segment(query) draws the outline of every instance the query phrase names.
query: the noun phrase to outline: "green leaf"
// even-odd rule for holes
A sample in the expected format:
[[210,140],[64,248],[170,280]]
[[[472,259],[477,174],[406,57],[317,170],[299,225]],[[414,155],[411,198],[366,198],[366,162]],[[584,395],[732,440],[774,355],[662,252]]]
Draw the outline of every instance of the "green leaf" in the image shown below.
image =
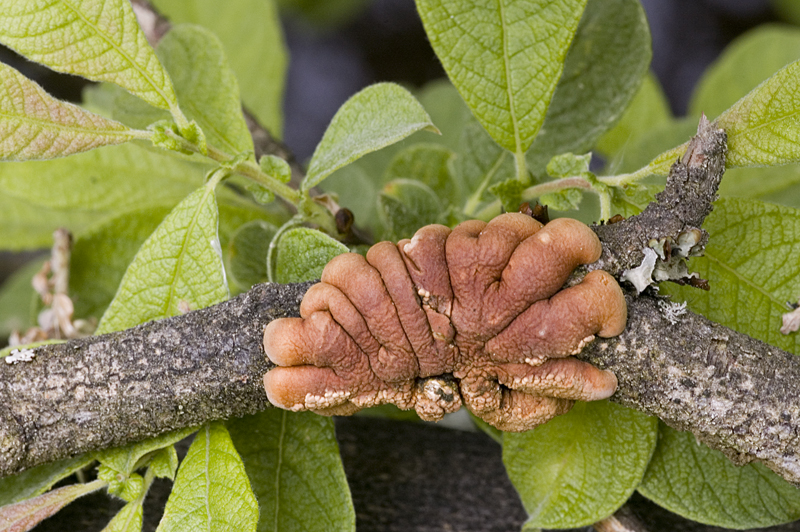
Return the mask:
[[522,202],[521,195],[526,186],[516,178],[511,178],[504,181],[500,182],[489,188],[489,192],[496,196],[502,203],[504,208],[507,212],[517,212]]
[[800,4],[797,4],[795,0],[772,0],[770,3],[772,8],[781,19],[787,22],[796,24],[800,24]]
[[232,237],[227,247],[226,264],[230,282],[235,284],[240,291],[245,291],[256,284],[269,281],[266,269],[266,259],[270,243],[278,230],[272,225],[259,219],[241,226]]
[[548,174],[553,177],[558,178],[562,178],[581,175],[581,174],[588,173],[592,155],[591,153],[580,155],[576,155],[572,153],[563,153],[552,158],[546,168]]
[[283,159],[273,155],[264,155],[259,160],[259,165],[262,171],[283,183],[289,183],[291,179],[291,169],[288,163]]
[[795,164],[773,167],[745,168],[735,168],[727,170],[721,184],[719,191],[721,195],[760,200],[792,207],[800,207],[800,165]]
[[12,197],[32,202],[40,206],[58,209],[73,209],[77,211],[116,211],[149,205],[161,205],[171,201],[175,204],[202,183],[203,175],[202,168],[198,165],[186,163],[166,154],[149,150],[135,144],[128,144],[94,151],[54,161],[0,164],[0,192]]
[[723,325],[796,354],[800,354],[800,334],[783,335],[779,331],[782,322],[781,315],[787,311],[786,302],[796,302],[800,296],[800,264],[796,259],[800,236],[800,211],[751,200],[728,198],[720,198],[702,226],[710,233],[710,239],[703,257],[692,258],[689,265],[690,270],[709,280],[711,288],[709,292],[662,283],[662,290],[678,301],[686,301],[689,309]]
[[651,129],[666,123],[671,119],[672,115],[667,99],[657,79],[651,72],[642,78],[642,83],[637,92],[617,124],[600,138],[596,146],[597,150],[605,155],[623,156],[628,146],[636,142],[638,138],[645,134]]
[[587,0],[500,1],[482,5],[466,4],[457,0],[417,0],[417,6],[430,41],[449,77],[481,124],[500,145],[513,153],[522,154],[529,148],[541,125],[564,66],[564,60]]
[[132,130],[123,124],[102,117],[72,104],[55,99],[48,94],[38,85],[4,63],[0,63],[0,160],[17,161],[52,159],[90,150],[98,147],[124,143],[137,138],[145,138],[148,133]]
[[301,227],[291,229],[282,234],[277,245],[275,268],[276,282],[283,283],[301,282],[315,279],[319,279],[323,268],[331,259],[338,255],[350,251],[346,246],[321,232],[316,230]]
[[458,158],[456,162],[456,174],[461,186],[469,196],[463,210],[469,215],[473,215],[486,198],[486,192],[491,185],[498,182],[514,178],[515,173],[514,160],[510,153],[499,146],[476,120],[472,119],[467,123],[463,129],[458,150]]
[[[122,210],[114,216],[108,217],[97,224],[77,233],[71,256],[70,267],[70,293],[77,317],[100,317],[113,299],[127,268],[144,242],[155,230],[177,201],[165,205],[148,207],[128,211]],[[219,236],[222,247],[226,249],[230,235],[240,226],[256,218],[266,217],[266,213],[247,205],[233,204],[231,195],[222,193],[219,199],[220,218]]]
[[198,189],[175,207],[143,245],[126,272],[115,297],[106,311],[95,334],[102,334],[127,328],[149,321],[177,315],[181,306],[186,303],[190,309],[198,309],[223,301],[229,297],[218,234],[218,212],[214,191],[216,180],[212,179],[209,184]]
[[143,508],[141,500],[136,500],[125,505],[115,516],[103,530],[102,532],[141,532],[143,521]]
[[174,445],[170,445],[169,447],[163,448],[155,452],[149,467],[154,477],[159,478],[166,478],[174,481],[179,462],[176,450]]
[[364,89],[346,101],[333,118],[310,161],[307,175],[302,184],[303,189],[307,190],[315,186],[333,172],[364,155],[399,141],[417,131],[424,129],[439,133],[421,105],[408,91],[398,85],[390,83],[378,83]]
[[503,436],[503,459],[510,478],[520,495],[530,517],[524,526],[526,530],[536,527],[551,528],[575,528],[591,524],[610,515],[625,503],[640,482],[656,445],[658,419],[606,401],[597,401],[588,403],[578,402],[568,414],[559,416],[534,430],[519,434],[508,433]]
[[378,211],[386,231],[384,235],[385,239],[396,241],[405,238],[411,238],[418,229],[428,224],[437,223],[443,213],[443,206],[436,194],[427,186],[417,181],[404,179],[397,179],[387,184],[378,197]]
[[24,331],[36,324],[40,301],[38,294],[34,290],[32,284],[32,278],[42,267],[43,260],[35,260],[14,272],[0,287],[0,338],[6,338],[14,331]]
[[[225,3],[223,9],[217,0],[156,0],[151,3],[174,23],[191,23],[198,24],[214,32],[223,44],[228,61],[238,80],[244,105],[274,136],[281,137],[283,125],[282,105],[286,70],[288,61],[278,12],[272,0],[241,0]],[[242,41],[246,35],[246,46]]]
[[800,29],[795,27],[771,25],[762,25],[740,36],[727,47],[713,65],[707,69],[694,91],[689,107],[689,116],[699,117],[702,112],[711,117],[718,116],[766,79],[789,63],[800,59]]
[[460,202],[461,192],[452,176],[451,170],[455,157],[455,153],[445,147],[433,144],[416,144],[399,152],[391,161],[384,174],[384,183],[397,179],[408,179],[418,181],[428,186],[445,204],[455,204]]
[[188,118],[196,121],[206,135],[207,142],[233,155],[253,151],[253,141],[242,114],[238,83],[227,61],[222,44],[212,32],[196,25],[187,24],[177,26],[167,33],[158,45],[157,53],[172,77],[181,107]]
[[176,97],[168,75],[159,62],[137,23],[129,0],[33,0],[22,2],[15,0],[0,0],[0,41],[29,59],[44,64],[57,71],[78,75],[96,81],[107,81],[118,85],[154,106],[170,110],[177,107]]
[[123,447],[108,449],[96,453],[94,457],[104,465],[124,475],[130,475],[139,468],[145,466],[147,461],[142,461],[142,458],[163,448],[170,447],[175,443],[187,437],[196,431],[196,427],[190,427],[163,434],[147,440]]
[[697,131],[697,120],[690,118],[683,118],[662,123],[644,132],[627,145],[622,156],[615,159],[611,164],[612,168],[618,172],[632,172],[648,166],[650,173],[667,176],[673,163],[685,153],[688,141]]
[[101,464],[98,468],[98,479],[102,480],[108,484],[108,494],[118,497],[127,502],[133,502],[134,500],[141,499],[144,494],[144,480],[142,476],[136,473],[128,475],[124,475],[105,465]]
[[76,484],[62,487],[39,496],[0,508],[0,521],[4,526],[4,531],[22,531],[29,530],[38,523],[56,513],[62,508],[79,497],[101,489],[106,483],[101,480],[96,480],[85,484]]
[[93,458],[88,453],[72,458],[37,466],[18,474],[0,478],[0,506],[4,506],[37,496],[47,491],[58,482],[93,462]]
[[93,316],[99,318],[114,298],[124,274],[137,252],[145,241],[155,230],[169,212],[172,206],[168,205],[160,207],[149,207],[128,211],[121,211],[117,216],[111,217],[79,233],[76,237],[70,260],[69,292],[73,302],[75,316],[85,318]]
[[428,113],[432,121],[441,132],[440,136],[431,138],[428,142],[435,142],[453,150],[458,150],[462,131],[468,123],[476,122],[464,101],[450,81],[445,78],[428,82],[416,95],[419,101]]
[[561,211],[576,210],[578,209],[583,198],[583,194],[580,190],[574,189],[567,189],[558,192],[545,194],[539,197],[540,203],[547,206],[552,209]]
[[181,465],[172,491],[166,505],[163,517],[156,532],[230,530],[240,532],[255,531],[259,513],[257,501],[252,491],[242,460],[234,447],[229,434],[222,422],[213,422],[201,428]]
[[620,214],[626,218],[641,213],[650,202],[654,201],[656,194],[664,189],[664,186],[635,184],[632,184],[623,189],[618,187],[611,187],[610,191],[612,198],[612,206],[611,210],[612,214]]
[[296,413],[275,409],[270,409],[259,414],[229,421],[228,426],[236,448],[240,452],[259,504],[260,512],[258,532],[276,531],[321,532],[355,530],[355,515],[336,440],[332,420],[309,412]]
[[69,209],[50,209],[22,199],[11,197],[0,188],[0,249],[14,251],[39,249],[51,246],[53,241],[52,236],[54,230],[60,227],[65,227],[74,232],[79,231],[94,222],[108,215],[108,212],[88,212]]
[[800,519],[800,491],[761,464],[754,463],[743,466],[736,466],[719,451],[712,450],[696,441],[692,434],[671,429],[662,423],[659,430],[659,442],[639,490],[645,496],[666,509],[695,521],[716,526],[741,529],[761,528]]
[[800,61],[796,61],[777,72],[717,118],[718,126],[726,131],[728,136],[728,153],[726,163],[727,167],[748,166],[768,166],[800,161],[800,127],[798,127],[798,115],[800,106]]
[[598,139],[620,119],[637,91],[650,63],[651,55],[651,39],[645,12],[638,0],[589,0],[564,65],[564,70],[553,96],[540,132],[527,155],[530,170],[538,176],[553,155],[567,151],[582,153],[593,149]]

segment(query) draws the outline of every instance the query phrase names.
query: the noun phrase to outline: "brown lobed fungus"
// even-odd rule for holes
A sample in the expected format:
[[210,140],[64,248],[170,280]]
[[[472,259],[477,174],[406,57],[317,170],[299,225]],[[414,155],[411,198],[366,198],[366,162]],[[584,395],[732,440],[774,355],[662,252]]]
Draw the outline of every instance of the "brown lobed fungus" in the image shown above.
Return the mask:
[[392,403],[403,409],[415,408],[421,418],[434,421],[464,405],[477,416],[504,431],[525,431],[569,410],[575,400],[589,401],[610,397],[618,386],[614,375],[571,357],[596,336],[609,337],[623,332],[628,314],[623,293],[612,275],[600,270],[590,272],[578,285],[561,289],[575,267],[598,260],[602,245],[589,227],[573,219],[557,219],[544,225],[524,214],[509,212],[487,223],[475,220],[462,223],[452,230],[439,224],[423,227],[409,240],[377,243],[366,255],[346,254],[336,257],[324,269],[320,283],[310,288],[300,306],[301,318],[276,319],[265,328],[264,347],[268,358],[278,366],[263,376],[268,399],[276,406],[292,410],[309,410],[326,415],[347,415],[369,406]]

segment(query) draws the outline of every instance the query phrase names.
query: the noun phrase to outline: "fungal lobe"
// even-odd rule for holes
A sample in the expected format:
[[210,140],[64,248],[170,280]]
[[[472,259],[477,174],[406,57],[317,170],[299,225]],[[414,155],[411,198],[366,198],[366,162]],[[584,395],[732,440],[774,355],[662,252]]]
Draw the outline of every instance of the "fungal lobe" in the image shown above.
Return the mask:
[[558,219],[544,225],[526,215],[509,212],[488,222],[466,221],[452,230],[439,224],[423,227],[409,240],[376,243],[365,256],[346,254],[336,257],[324,269],[321,281],[308,291],[300,307],[301,317],[275,320],[265,327],[264,346],[268,358],[278,366],[267,373],[263,381],[271,403],[292,410],[310,410],[327,415],[349,414],[366,407],[390,402],[404,409],[414,408],[423,419],[436,420],[462,406],[503,431],[525,431],[569,410],[574,401],[608,398],[617,388],[614,375],[571,357],[597,336],[608,337],[619,334],[625,327],[627,311],[623,293],[613,276],[599,269],[588,274],[578,285],[561,289],[575,267],[596,261],[602,252],[598,238],[586,225],[571,219]]

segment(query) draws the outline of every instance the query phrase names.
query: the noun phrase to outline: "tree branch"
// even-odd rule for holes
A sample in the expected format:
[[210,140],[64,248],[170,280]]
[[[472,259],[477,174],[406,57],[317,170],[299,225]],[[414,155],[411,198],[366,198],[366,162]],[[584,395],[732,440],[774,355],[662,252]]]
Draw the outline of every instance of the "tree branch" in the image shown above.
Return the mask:
[[[265,284],[227,302],[171,319],[148,323],[126,331],[37,348],[31,361],[0,365],[0,476],[13,473],[42,463],[101,448],[122,445],[182,427],[198,425],[211,420],[244,415],[269,407],[260,379],[270,367],[262,348],[263,327],[271,320],[297,314],[301,297],[312,283],[289,285]],[[795,356],[688,312],[679,318],[664,313],[664,299],[646,292],[640,296],[628,295],[629,319],[626,331],[618,337],[594,342],[578,357],[615,372],[620,386],[612,400],[659,417],[678,429],[689,431],[739,464],[758,459],[795,485],[800,486],[800,436],[796,430],[800,406],[795,384],[800,381],[800,363]],[[682,161],[673,166],[665,192],[640,215],[616,224],[595,228],[605,244],[601,264],[618,274],[639,265],[646,247],[698,227],[710,209],[724,167],[725,135],[710,125],[703,125]]]

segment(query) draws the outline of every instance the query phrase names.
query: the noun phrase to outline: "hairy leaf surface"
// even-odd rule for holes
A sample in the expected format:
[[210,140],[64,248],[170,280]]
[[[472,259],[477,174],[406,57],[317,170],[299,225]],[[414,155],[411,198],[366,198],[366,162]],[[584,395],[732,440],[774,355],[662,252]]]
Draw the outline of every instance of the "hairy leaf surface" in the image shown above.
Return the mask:
[[115,516],[103,530],[102,532],[141,532],[143,520],[143,508],[141,500],[135,500],[125,505]]
[[222,422],[213,422],[201,428],[180,466],[172,492],[168,500],[157,532],[175,532],[189,530],[203,532],[226,530],[241,532],[255,531],[259,513],[258,504],[251,488],[242,460],[234,447],[229,434]]
[[800,335],[784,335],[780,333],[781,315],[787,311],[786,302],[796,302],[800,296],[800,264],[796,259],[800,236],[800,211],[752,200],[733,198],[721,198],[703,225],[711,236],[704,257],[693,258],[689,263],[690,270],[709,280],[711,288],[708,292],[665,283],[662,289],[677,301],[686,301],[690,309],[728,327],[796,354],[800,354]]
[[[156,50],[158,56],[171,75],[181,107],[188,119],[195,120],[204,132],[208,143],[232,155],[253,150],[253,143],[242,113],[238,82],[228,63],[221,43],[214,33],[200,26],[192,24],[184,24],[173,27],[160,41]],[[153,108],[122,91],[118,91],[113,106],[113,117],[133,127],[144,128],[157,121],[170,118],[167,113]]]
[[443,212],[442,203],[433,190],[426,185],[418,181],[405,179],[397,179],[388,183],[383,189],[378,198],[378,213],[382,220],[385,230],[384,239],[395,241],[405,238],[411,238],[418,229],[426,225],[439,222]]
[[498,143],[511,152],[521,154],[527,151],[540,128],[564,65],[564,60],[587,0],[520,0],[516,1],[504,0],[479,5],[452,0],[417,0],[417,6],[431,44],[452,81],[476,117]]
[[58,100],[49,95],[38,85],[4,63],[0,63],[0,160],[19,161],[51,159],[90,150],[99,147],[123,143],[147,135],[142,132],[137,132],[118,122],[104,118],[72,104]]
[[736,466],[719,451],[712,450],[697,441],[691,433],[677,431],[661,423],[659,430],[659,442],[639,490],[645,496],[664,508],[695,521],[716,526],[741,529],[761,528],[800,519],[800,491],[761,464],[753,463],[743,466]]
[[739,37],[727,47],[711,67],[705,72],[693,94],[689,107],[689,116],[698,117],[704,112],[710,119],[718,116],[770,76],[790,63],[800,59],[800,29],[795,27],[771,25],[764,25],[752,30]]
[[282,137],[283,119],[282,109],[285,79],[288,60],[277,8],[273,0],[239,0],[225,3],[223,9],[217,0],[156,0],[151,3],[174,23],[191,23],[198,24],[214,32],[223,44],[228,61],[236,75],[244,104],[273,136]]
[[143,245],[126,271],[116,295],[99,324],[96,335],[128,328],[152,320],[180,314],[183,306],[193,309],[203,308],[228,298],[228,291],[218,234],[218,212],[214,191],[216,181],[212,180],[209,184],[198,189],[175,207]]
[[515,486],[529,515],[524,529],[543,528],[575,528],[591,524],[610,515],[625,503],[641,481],[656,445],[657,419],[607,401],[577,402],[570,413],[555,418],[534,430],[523,433],[506,433],[503,438],[503,459],[510,478]]
[[228,426],[234,443],[241,456],[259,503],[260,513],[258,532],[319,532],[355,530],[355,515],[335,436],[332,419],[306,412],[296,413],[275,409],[270,409],[259,414],[229,421]]
[[57,71],[79,75],[95,81],[107,81],[118,85],[154,106],[165,109],[174,109],[178,103],[168,75],[156,57],[139,26],[129,0],[123,0],[0,0],[0,41],[29,59],[43,64]]
[[527,154],[530,170],[537,175],[542,174],[545,166],[554,155],[565,152],[584,153],[594,148],[596,141],[619,120],[639,87],[649,65],[652,54],[650,33],[644,10],[638,0],[589,0],[566,58],[563,73],[555,91],[540,132]]
[[16,163],[0,165],[0,192],[44,207],[82,211],[112,211],[179,201],[202,184],[203,174],[201,167],[134,144],[127,144],[94,151],[55,161]]
[[319,279],[323,268],[334,256],[350,251],[346,246],[317,230],[302,227],[288,230],[279,239],[276,252],[274,271],[276,282],[283,283],[301,282],[309,280]]
[[333,118],[310,161],[307,175],[302,184],[303,188],[308,189],[315,186],[331,173],[364,155],[394,143],[422,129],[438,132],[422,106],[409,92],[398,85],[390,83],[379,83],[364,89],[345,102]]

